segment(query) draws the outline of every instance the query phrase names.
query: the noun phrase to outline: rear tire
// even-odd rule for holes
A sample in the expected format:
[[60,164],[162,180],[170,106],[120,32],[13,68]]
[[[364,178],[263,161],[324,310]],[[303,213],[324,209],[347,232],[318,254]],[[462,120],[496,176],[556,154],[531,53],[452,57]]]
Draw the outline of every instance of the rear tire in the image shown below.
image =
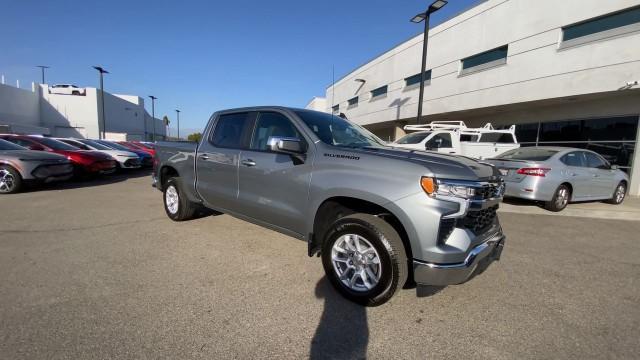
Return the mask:
[[571,192],[570,188],[566,185],[562,184],[557,189],[551,201],[545,203],[545,208],[550,211],[555,212],[559,212],[565,209],[570,200],[571,196]]
[[0,165],[0,194],[12,194],[21,191],[23,185],[23,181],[21,176],[17,170],[12,167],[8,165]]
[[346,298],[356,303],[367,306],[378,306],[390,300],[397,290],[403,287],[408,278],[408,265],[406,253],[402,240],[397,231],[387,222],[373,215],[357,213],[338,219],[328,230],[322,246],[322,262],[327,277],[334,287]]
[[175,221],[185,221],[193,218],[198,207],[186,198],[182,191],[180,178],[175,177],[169,179],[163,189],[163,198],[165,211],[168,217]]
[[606,201],[608,203],[616,205],[620,205],[624,200],[626,196],[627,191],[627,187],[626,182],[622,181],[615,188],[612,198]]

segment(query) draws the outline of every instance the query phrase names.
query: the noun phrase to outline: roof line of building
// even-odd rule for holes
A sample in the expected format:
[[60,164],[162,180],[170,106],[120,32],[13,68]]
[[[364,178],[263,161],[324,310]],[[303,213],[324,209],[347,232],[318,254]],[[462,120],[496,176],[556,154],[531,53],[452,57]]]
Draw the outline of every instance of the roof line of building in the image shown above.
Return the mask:
[[[384,54],[389,52],[394,49],[407,42],[424,33],[421,31],[408,38],[397,43],[393,46],[384,51],[377,54],[361,64],[348,73],[339,78],[340,79],[335,80],[333,84],[326,86],[326,90],[348,77],[359,69],[363,67],[376,59]],[[476,3],[471,5],[447,17],[440,23],[429,28],[434,29],[473,9],[489,1],[490,0],[480,0]],[[445,31],[456,25],[451,26],[442,30]],[[510,1],[506,0],[503,2]],[[495,6],[502,4],[501,3]]]

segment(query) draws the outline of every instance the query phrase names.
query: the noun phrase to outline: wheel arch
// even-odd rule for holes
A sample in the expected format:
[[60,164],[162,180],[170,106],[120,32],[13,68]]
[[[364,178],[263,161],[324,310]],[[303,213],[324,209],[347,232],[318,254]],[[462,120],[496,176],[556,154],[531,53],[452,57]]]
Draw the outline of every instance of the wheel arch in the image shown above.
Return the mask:
[[[382,219],[391,225],[399,234],[403,244],[408,260],[413,259],[412,249],[408,234],[404,224],[399,217],[386,207],[378,203],[360,198],[347,196],[334,196],[324,200],[316,209],[312,226],[312,232],[309,239],[309,257],[319,253],[330,225],[340,218],[355,213],[364,213],[374,215]],[[412,281],[411,271],[408,281]]]
[[173,177],[178,177],[180,176],[178,171],[172,166],[168,165],[163,165],[160,169],[158,173],[159,176],[158,183],[160,186],[160,191],[164,190],[166,184],[169,179]]

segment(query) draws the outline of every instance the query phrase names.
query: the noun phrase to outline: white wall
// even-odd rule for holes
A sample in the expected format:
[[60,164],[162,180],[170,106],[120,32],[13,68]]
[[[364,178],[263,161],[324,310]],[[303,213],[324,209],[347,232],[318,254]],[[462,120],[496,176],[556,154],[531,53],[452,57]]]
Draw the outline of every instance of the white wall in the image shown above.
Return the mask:
[[327,99],[322,97],[314,97],[305,107],[305,109],[307,109],[324,112],[327,111]]
[[39,96],[37,92],[30,91],[16,88],[8,85],[0,84],[0,125],[9,125],[27,127],[36,127],[40,126],[40,119]]
[[86,88],[86,95],[82,96],[74,95],[50,94],[47,85],[42,85],[42,100],[40,104],[42,124],[50,128],[53,136],[66,137],[79,137],[98,138],[99,134],[98,117],[98,98],[96,88]]
[[[640,79],[640,32],[565,49],[559,49],[561,27],[580,21],[639,4],[638,0],[562,0],[490,0],[432,29],[430,35],[427,69],[433,69],[431,84],[425,87],[424,115],[430,115],[553,98],[614,91],[623,86],[627,81]],[[417,112],[418,87],[405,88],[404,78],[420,73],[422,34],[403,43],[355,70],[337,82],[335,86],[335,101],[350,119],[364,125],[414,117]],[[506,65],[473,74],[459,76],[462,59],[506,44],[510,47]],[[385,98],[371,100],[370,91],[386,84],[390,90]],[[360,103],[355,107],[347,108],[347,99],[360,95]],[[334,88],[330,86],[326,93],[326,99],[332,99]],[[356,78],[366,79],[366,83],[361,87]],[[327,112],[334,104],[327,103]]]

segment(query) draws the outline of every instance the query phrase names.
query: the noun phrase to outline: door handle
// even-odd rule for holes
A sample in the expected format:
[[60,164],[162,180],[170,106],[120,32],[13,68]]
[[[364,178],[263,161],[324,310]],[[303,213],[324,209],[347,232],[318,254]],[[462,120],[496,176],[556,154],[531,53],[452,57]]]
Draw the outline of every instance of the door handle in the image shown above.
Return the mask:
[[241,163],[246,166],[251,167],[256,165],[256,162],[251,159],[246,159],[248,160],[243,160]]
[[208,160],[209,158],[210,157],[206,154],[202,154],[198,157],[200,157],[200,159],[204,160]]

